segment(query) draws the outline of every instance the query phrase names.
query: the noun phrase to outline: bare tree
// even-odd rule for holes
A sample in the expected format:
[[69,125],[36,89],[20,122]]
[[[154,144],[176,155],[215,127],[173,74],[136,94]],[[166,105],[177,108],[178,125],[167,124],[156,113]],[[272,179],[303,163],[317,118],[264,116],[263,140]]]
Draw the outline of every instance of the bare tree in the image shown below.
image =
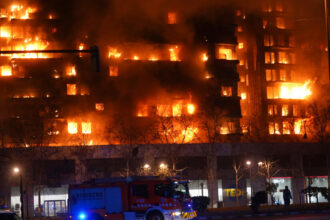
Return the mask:
[[199,139],[203,142],[208,144],[203,146],[202,144],[201,149],[207,159],[207,173],[209,184],[210,200],[210,204],[212,208],[214,204],[214,198],[213,194],[215,182],[217,179],[217,173],[215,172],[217,164],[216,163],[216,144],[224,141],[223,137],[220,133],[221,126],[225,116],[224,112],[218,108],[214,107],[215,108],[206,108],[200,112],[198,116],[200,119],[200,126]]
[[168,117],[156,116],[157,125],[156,132],[154,136],[155,140],[159,140],[161,143],[166,144],[166,148],[164,153],[167,154],[170,159],[172,173],[175,173],[179,171],[176,168],[177,159],[179,154],[180,149],[179,146],[185,143],[192,142],[196,137],[197,131],[198,133],[198,128],[194,126],[194,118],[187,115],[183,114],[178,117],[171,117],[173,116]]
[[310,116],[310,119],[306,121],[306,125],[305,125],[314,140],[315,141],[319,143],[329,143],[330,141],[330,108],[329,104],[325,103],[317,102],[313,102],[308,105],[308,112]]
[[141,122],[140,118],[116,115],[110,124],[112,125],[108,129],[110,143],[119,144],[125,160],[126,165],[125,168],[125,176],[130,176],[134,171],[130,169],[132,161],[137,157],[139,144],[146,144],[151,138],[150,134],[153,129],[153,124],[150,120],[145,123]]
[[269,196],[268,201],[270,203],[274,201],[272,200],[274,191],[276,191],[277,187],[277,186],[271,183],[271,178],[277,175],[280,171],[280,169],[278,165],[278,161],[274,161],[269,159],[267,159],[262,162],[263,163],[258,164],[258,174],[264,176],[266,181],[266,190]]
[[239,187],[239,182],[244,176],[244,167],[242,161],[239,159],[234,159],[233,162],[233,167],[235,174],[235,192],[236,202],[236,206],[239,206],[239,193],[238,195]]

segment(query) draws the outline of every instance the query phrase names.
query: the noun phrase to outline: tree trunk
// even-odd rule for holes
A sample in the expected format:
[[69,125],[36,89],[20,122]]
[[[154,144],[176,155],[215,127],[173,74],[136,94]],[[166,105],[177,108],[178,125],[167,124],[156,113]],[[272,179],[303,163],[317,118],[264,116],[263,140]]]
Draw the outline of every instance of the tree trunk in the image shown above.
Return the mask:
[[237,208],[239,206],[239,202],[238,189],[238,173],[236,173],[235,178],[235,190],[236,204]]
[[127,158],[126,163],[126,177],[129,177],[130,172],[129,159],[130,158]]

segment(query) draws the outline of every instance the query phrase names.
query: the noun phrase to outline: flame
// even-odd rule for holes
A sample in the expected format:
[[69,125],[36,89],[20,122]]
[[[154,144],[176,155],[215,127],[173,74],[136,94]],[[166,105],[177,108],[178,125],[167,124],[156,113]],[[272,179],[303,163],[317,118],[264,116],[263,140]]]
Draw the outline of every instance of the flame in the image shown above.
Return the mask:
[[187,104],[187,113],[191,115],[195,113],[195,105],[193,104]]
[[119,52],[118,51],[116,48],[110,48],[109,50],[108,57],[111,58],[117,59],[121,57],[121,53]]
[[184,138],[184,142],[191,142],[194,138],[197,133],[198,133],[199,129],[194,127],[188,127],[187,129],[183,130],[182,130],[181,134]]
[[295,119],[294,126],[294,130],[295,134],[300,134],[302,133],[302,129],[303,119],[297,119],[296,121]]
[[29,19],[31,18],[30,15],[31,14],[37,11],[37,9],[35,8],[29,7],[25,8],[23,5],[13,4],[10,8],[10,19]]
[[10,66],[1,66],[0,70],[1,74],[1,76],[12,76],[12,67]]
[[169,12],[168,15],[168,24],[177,24],[177,14],[174,12]]
[[68,66],[66,70],[66,72],[67,76],[76,76],[76,67],[74,66]]
[[287,105],[282,105],[282,116],[288,116],[289,112],[289,106]]
[[[83,43],[80,43],[78,47],[79,50],[84,50],[85,46]],[[79,53],[79,57],[82,57],[83,54],[81,53]]]
[[153,56],[152,56],[148,59],[151,61],[157,61],[159,59],[157,57]]
[[179,47],[178,46],[174,46],[174,47],[169,48],[170,56],[170,61],[179,61],[178,55],[179,51]]
[[81,50],[84,50],[84,44],[82,43],[80,43],[78,47],[80,51]]
[[205,79],[209,79],[213,77],[209,72],[206,72],[204,77]]
[[290,125],[288,121],[283,121],[283,125],[282,123],[283,129],[283,134],[291,134],[290,127]]
[[220,129],[220,134],[229,134],[230,132],[229,133],[229,128],[226,126],[221,126]]
[[95,105],[95,109],[98,111],[104,111],[104,103],[96,103]]
[[85,134],[89,134],[93,133],[91,132],[92,128],[91,129],[92,125],[91,127],[91,122],[82,122],[82,133]]
[[179,102],[179,103],[172,105],[172,112],[174,117],[180,117],[182,114],[182,102]]
[[241,94],[241,99],[244,100],[246,99],[246,94],[247,93],[243,92]]
[[309,80],[302,84],[296,83],[292,84],[282,85],[280,89],[280,98],[283,99],[305,99],[312,94],[311,87],[311,81]]
[[9,27],[1,26],[0,27],[0,38],[10,38],[11,36],[11,31]]
[[134,55],[133,58],[133,60],[139,60],[139,57],[136,55]]
[[[270,122],[268,127],[269,129],[269,134],[272,135],[274,134],[278,135],[282,133],[280,133],[279,124],[277,122],[273,123],[274,122]],[[275,127],[274,125],[275,123]]]
[[[49,43],[46,41],[40,40],[38,36],[37,35],[33,41],[31,38],[28,38],[24,39],[24,43],[13,46],[13,50],[20,50],[24,51],[37,50],[44,50],[48,47]],[[5,54],[1,56],[9,56],[12,58],[48,58],[49,56],[42,53],[21,53],[19,54],[13,54],[7,55]]]
[[68,133],[71,134],[77,134],[78,132],[78,123],[76,122],[69,121],[68,124]]
[[29,98],[35,98],[35,95],[33,94],[26,94],[21,97],[26,99]]
[[138,106],[137,117],[147,117],[148,115],[148,105],[147,105],[143,104],[145,105],[140,105]]
[[77,93],[77,89],[76,84],[67,84],[67,95],[76,95]]
[[110,76],[114,77],[119,75],[118,72],[118,66],[116,66],[110,65],[109,68],[109,76]]
[[202,56],[202,61],[204,62],[208,61],[208,58],[207,53],[203,53]]
[[53,20],[51,19],[55,19],[54,18],[52,14],[49,14],[48,17],[48,19]]
[[221,94],[224,96],[232,96],[232,87],[228,86],[222,86],[221,89]]
[[238,49],[243,49],[244,47],[244,43],[240,42],[239,44],[238,42]]
[[232,60],[233,58],[233,50],[228,48],[221,48],[221,46],[218,50],[218,59]]
[[279,63],[282,64],[288,64],[289,62],[287,58],[283,58],[279,60]]
[[170,117],[172,114],[171,110],[172,110],[171,106],[169,105],[157,105],[157,115],[163,117]]

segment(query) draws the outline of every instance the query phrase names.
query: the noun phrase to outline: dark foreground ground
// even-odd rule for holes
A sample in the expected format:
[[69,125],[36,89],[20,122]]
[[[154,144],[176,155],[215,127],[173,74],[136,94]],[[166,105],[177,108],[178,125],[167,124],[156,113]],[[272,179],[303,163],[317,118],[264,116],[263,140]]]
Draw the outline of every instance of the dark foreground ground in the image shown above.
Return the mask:
[[289,220],[310,220],[316,220],[320,219],[321,220],[325,219],[330,220],[330,204],[315,205],[306,204],[304,205],[298,205],[292,206],[286,209],[282,206],[264,206],[260,208],[259,213],[253,213],[249,207],[229,208],[209,209],[203,213],[199,213],[198,220],[207,220],[230,219],[270,219],[274,220],[278,219]]

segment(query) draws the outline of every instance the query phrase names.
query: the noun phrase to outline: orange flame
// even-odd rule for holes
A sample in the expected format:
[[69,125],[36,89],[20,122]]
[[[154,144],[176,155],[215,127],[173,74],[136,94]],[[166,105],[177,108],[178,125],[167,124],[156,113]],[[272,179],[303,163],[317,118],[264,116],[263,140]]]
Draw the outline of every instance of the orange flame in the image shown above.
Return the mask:
[[282,85],[280,89],[280,98],[283,99],[305,99],[312,94],[311,87],[311,81],[309,80],[302,84],[304,85],[296,83],[292,84]]
[[182,137],[183,135],[184,141],[185,142],[191,142],[195,137],[199,130],[198,128],[193,127],[189,127],[185,130],[182,130],[181,135]]
[[294,130],[295,134],[302,134],[302,129],[303,121],[305,120],[301,119],[297,119],[294,123]]
[[140,117],[147,117],[148,115],[148,105],[144,105],[146,104],[142,105],[139,105],[138,107],[137,116]]
[[10,8],[10,19],[29,19],[31,18],[30,15],[31,14],[37,11],[37,9],[35,8],[29,7],[25,8],[23,5],[13,4]]
[[174,117],[180,117],[182,114],[182,104],[180,101],[179,103],[172,105],[172,112]]
[[157,61],[159,59],[157,57],[153,56],[152,56],[148,59],[151,61]]
[[78,48],[80,49],[78,50],[83,50],[84,48],[84,44],[82,43],[80,43]]
[[78,132],[78,124],[77,122],[69,121],[68,124],[68,133],[71,134],[77,134]]
[[85,134],[91,134],[92,132],[91,131],[92,129],[91,122],[82,122],[82,133]]
[[67,76],[76,76],[76,67],[74,66],[68,66],[66,70],[66,72]]
[[0,70],[1,74],[1,76],[12,76],[12,70],[11,66],[1,66]]
[[195,113],[195,105],[193,104],[187,104],[187,113],[191,115]]
[[11,36],[11,31],[9,27],[1,26],[0,27],[0,37],[3,38],[10,38]]
[[174,46],[174,47],[169,48],[170,56],[170,61],[179,61],[178,55],[179,51],[179,47],[178,46]]
[[203,53],[202,56],[202,61],[204,62],[208,61],[208,58],[207,53]]
[[[26,38],[24,41],[24,43],[13,46],[13,50],[25,51],[38,50],[44,50],[48,47],[49,43],[46,41],[40,40],[38,36],[33,40],[30,38]],[[42,53],[21,53],[19,54],[12,54],[7,55],[5,54],[0,56],[8,56],[12,58],[48,58],[49,56]],[[1,48],[4,49],[6,48]]]
[[109,50],[108,57],[111,58],[117,59],[121,57],[121,53],[119,52],[118,51],[116,48],[110,48]]

